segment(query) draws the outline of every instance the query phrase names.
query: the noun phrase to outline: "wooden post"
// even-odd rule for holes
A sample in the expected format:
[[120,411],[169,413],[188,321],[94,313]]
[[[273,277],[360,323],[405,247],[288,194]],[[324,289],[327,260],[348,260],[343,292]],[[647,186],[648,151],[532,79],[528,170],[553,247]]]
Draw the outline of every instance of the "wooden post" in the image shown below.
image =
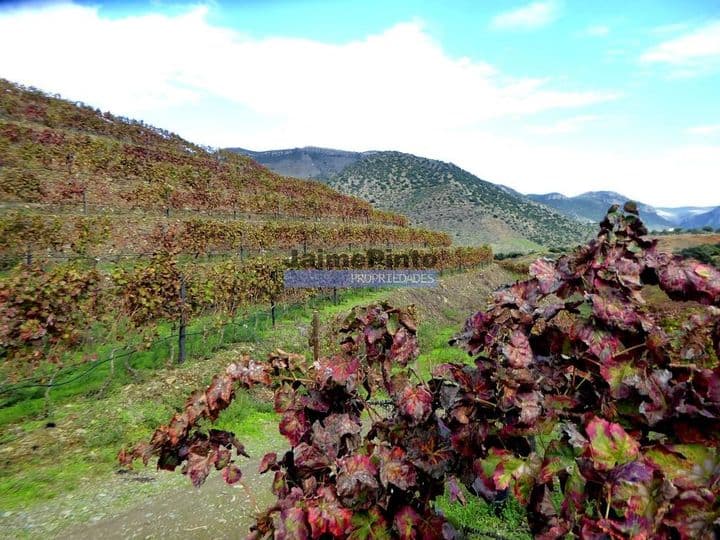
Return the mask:
[[26,263],[29,267],[32,263],[32,253],[29,247],[28,248],[26,252]]
[[319,359],[319,340],[320,342],[319,333],[319,329],[320,325],[319,318],[319,314],[317,310],[313,310],[312,327],[311,340],[313,351],[313,360],[316,361]]
[[276,319],[276,315],[275,310],[276,308],[275,301],[274,297],[271,297],[271,316],[272,326],[275,327]]
[[337,288],[335,287],[333,287],[333,301],[334,305],[337,305]]
[[178,353],[178,363],[183,363],[186,358],[186,321],[185,312],[186,286],[184,276],[181,275],[180,280],[180,319],[179,330]]

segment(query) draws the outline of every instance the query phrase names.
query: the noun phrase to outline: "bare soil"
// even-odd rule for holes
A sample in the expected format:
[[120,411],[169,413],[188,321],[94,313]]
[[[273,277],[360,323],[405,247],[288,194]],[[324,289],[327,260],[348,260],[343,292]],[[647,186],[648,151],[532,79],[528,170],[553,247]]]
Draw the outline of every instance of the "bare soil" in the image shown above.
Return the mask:
[[655,237],[658,241],[658,246],[659,250],[672,253],[687,248],[705,244],[715,244],[720,243],[720,234],[684,234],[661,236]]

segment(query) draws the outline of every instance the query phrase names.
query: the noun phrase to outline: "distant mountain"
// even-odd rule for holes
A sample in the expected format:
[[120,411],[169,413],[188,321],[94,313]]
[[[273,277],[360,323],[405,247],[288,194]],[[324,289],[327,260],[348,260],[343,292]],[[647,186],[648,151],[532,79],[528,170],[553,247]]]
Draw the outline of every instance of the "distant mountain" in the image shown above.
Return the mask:
[[368,154],[329,178],[328,185],[340,191],[357,196],[380,208],[403,213],[412,219],[415,224],[450,233],[459,244],[491,243],[497,249],[527,249],[533,244],[548,246],[569,245],[586,239],[591,233],[591,229],[531,201],[511,190],[483,180],[452,164],[398,152],[375,152]]
[[[526,196],[530,199],[553,208],[566,215],[585,222],[594,223],[601,221],[610,206],[614,204],[622,204],[631,198],[612,191],[594,191],[571,197],[566,196],[559,193],[537,194],[530,194]],[[666,229],[678,226],[678,222],[670,218],[670,213],[662,211],[644,203],[638,202],[640,216],[648,229]]]
[[468,245],[487,243],[500,252],[533,250],[543,246],[563,246],[581,242],[592,235],[593,227],[583,225],[553,210],[529,200],[511,188],[487,182],[452,164],[398,152],[380,151],[358,153],[310,147],[297,149],[257,152],[235,149],[238,153],[244,153],[275,172],[315,178],[324,181],[337,190],[366,200],[378,208],[400,212],[408,216],[415,225],[450,233],[455,243]]
[[713,210],[715,208],[711,206],[709,207],[677,207],[673,208],[667,207],[656,207],[658,214],[678,225],[682,225],[683,222],[698,215],[707,213]]
[[720,207],[716,207],[710,211],[694,215],[683,219],[681,223],[682,228],[689,229],[707,227],[720,228]]
[[371,152],[355,152],[314,147],[262,151],[253,151],[241,148],[228,148],[228,150],[251,157],[254,160],[279,174],[300,178],[317,179],[327,179]]

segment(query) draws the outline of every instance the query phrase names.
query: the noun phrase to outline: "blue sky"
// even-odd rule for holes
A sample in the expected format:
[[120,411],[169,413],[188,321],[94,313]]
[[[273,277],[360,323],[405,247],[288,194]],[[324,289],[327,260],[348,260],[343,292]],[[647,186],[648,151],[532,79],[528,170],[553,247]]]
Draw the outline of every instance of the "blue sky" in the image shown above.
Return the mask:
[[0,50],[14,52],[0,55],[0,76],[161,126],[201,144],[265,149],[311,145],[359,150],[394,149],[453,162],[485,179],[528,192],[559,191],[568,194],[609,188],[655,205],[720,205],[720,2],[705,0],[597,2],[563,0],[515,1],[341,2],[337,1],[253,1],[186,4],[149,2],[4,3],[0,9]]

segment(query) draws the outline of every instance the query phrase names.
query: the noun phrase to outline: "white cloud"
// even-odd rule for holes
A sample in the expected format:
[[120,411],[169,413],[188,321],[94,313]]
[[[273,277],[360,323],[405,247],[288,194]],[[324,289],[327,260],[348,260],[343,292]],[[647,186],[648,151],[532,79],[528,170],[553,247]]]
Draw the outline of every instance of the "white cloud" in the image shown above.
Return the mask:
[[[617,98],[616,92],[555,90],[547,80],[507,77],[486,63],[448,56],[417,22],[399,24],[380,34],[342,44],[328,44],[304,39],[277,37],[256,40],[206,22],[207,8],[201,6],[178,16],[148,15],[111,20],[100,17],[95,8],[67,5],[0,14],[0,50],[15,50],[0,57],[0,71],[8,78],[129,115],[151,117],[157,110],[219,98],[265,120],[265,124],[286,133],[289,126],[302,126],[308,137],[321,131],[333,133],[350,128],[360,138],[370,139],[379,130],[400,137],[420,129],[425,132],[476,124],[492,118],[531,114],[552,109],[572,109]],[[189,134],[205,143],[232,143],[198,132]]]
[[720,21],[713,21],[686,34],[663,42],[647,50],[640,58],[642,62],[651,63],[662,63],[674,66],[696,66],[709,61],[720,61]]
[[[0,11],[0,52],[0,73],[4,78],[31,85],[166,128],[200,144],[264,149],[312,145],[360,150],[394,149],[454,162],[481,177],[528,192],[547,191],[577,192],[592,189],[613,189],[656,205],[720,203],[720,189],[714,176],[720,168],[720,148],[701,144],[640,154],[618,141],[620,151],[582,146],[576,140],[526,140],[528,117],[544,111],[566,112],[573,118],[592,116],[587,107],[619,98],[617,92],[560,88],[554,80],[509,77],[496,66],[468,58],[451,58],[418,22],[401,24],[368,38],[340,44],[281,37],[258,39],[208,23],[207,8],[198,7],[179,15],[147,15],[111,20],[101,17],[95,8],[54,4],[42,8]],[[696,193],[687,187],[690,181],[706,187]],[[499,135],[490,125],[501,124],[508,135]]]
[[560,10],[559,2],[552,0],[534,2],[510,11],[503,12],[495,16],[491,21],[491,26],[500,29],[532,29],[541,27],[549,24],[558,18]]
[[529,128],[531,132],[544,135],[557,134],[565,134],[579,132],[583,126],[598,119],[598,115],[582,115],[560,120],[550,124],[533,126]]
[[720,124],[714,124],[710,125],[695,126],[691,127],[686,130],[689,133],[695,135],[709,135],[720,134]]
[[610,32],[610,28],[605,25],[592,25],[587,27],[583,31],[583,35],[591,37],[602,37],[607,36]]

